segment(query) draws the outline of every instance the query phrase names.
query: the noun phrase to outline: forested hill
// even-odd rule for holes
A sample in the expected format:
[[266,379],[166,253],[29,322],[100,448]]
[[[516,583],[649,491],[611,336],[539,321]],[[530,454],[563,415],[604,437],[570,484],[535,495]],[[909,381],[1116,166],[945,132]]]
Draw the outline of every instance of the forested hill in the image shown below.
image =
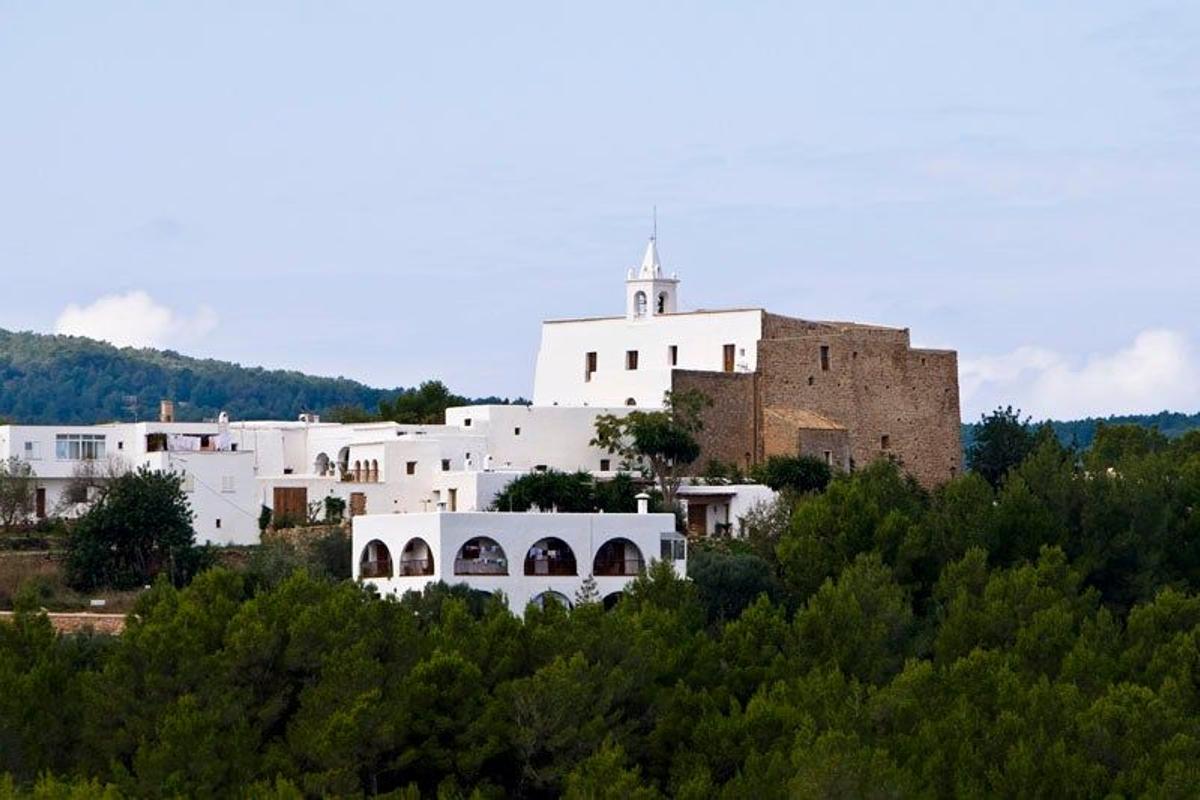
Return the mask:
[[[1049,420],[1062,445],[1082,450],[1089,448],[1094,440],[1097,428],[1102,423],[1110,425],[1135,425],[1148,428],[1154,428],[1169,438],[1176,438],[1191,430],[1200,429],[1200,412],[1191,414],[1176,412],[1162,411],[1155,414],[1129,415],[1112,416],[1105,418],[1092,417],[1069,421]],[[973,441],[979,423],[963,424],[962,437],[964,451]]]
[[235,419],[293,419],[302,411],[323,411],[336,407],[358,407],[375,412],[381,400],[394,399],[405,391],[373,388],[346,378],[317,377],[298,372],[248,367],[218,360],[191,358],[169,350],[121,348],[87,338],[0,330],[0,421],[30,424],[92,423],[134,419],[129,398],[136,395],[139,418],[155,418],[161,398],[175,399],[177,420],[211,419],[224,409]]

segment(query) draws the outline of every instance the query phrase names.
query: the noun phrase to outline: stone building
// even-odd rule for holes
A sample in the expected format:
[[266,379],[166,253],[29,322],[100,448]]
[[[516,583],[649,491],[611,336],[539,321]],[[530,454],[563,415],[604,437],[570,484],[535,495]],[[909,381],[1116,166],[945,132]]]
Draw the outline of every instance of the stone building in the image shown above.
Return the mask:
[[678,277],[665,278],[653,238],[639,268],[630,270],[626,282],[626,313],[622,316],[547,321],[543,326],[534,393],[534,405],[661,407],[665,392],[697,389],[713,399],[702,436],[701,464],[711,458],[748,467],[776,454],[811,454],[843,469],[854,469],[882,456],[896,459],[926,487],[951,479],[960,470],[961,448],[957,356],[954,351],[912,348],[908,329],[843,322],[811,321],[770,313],[761,308],[679,311]]

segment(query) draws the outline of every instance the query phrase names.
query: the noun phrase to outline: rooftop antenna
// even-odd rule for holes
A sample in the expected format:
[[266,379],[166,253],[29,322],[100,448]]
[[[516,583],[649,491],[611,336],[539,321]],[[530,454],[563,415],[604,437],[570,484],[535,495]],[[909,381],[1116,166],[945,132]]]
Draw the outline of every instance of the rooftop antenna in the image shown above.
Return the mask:
[[657,237],[657,210],[655,204],[652,208],[652,240],[656,241]]

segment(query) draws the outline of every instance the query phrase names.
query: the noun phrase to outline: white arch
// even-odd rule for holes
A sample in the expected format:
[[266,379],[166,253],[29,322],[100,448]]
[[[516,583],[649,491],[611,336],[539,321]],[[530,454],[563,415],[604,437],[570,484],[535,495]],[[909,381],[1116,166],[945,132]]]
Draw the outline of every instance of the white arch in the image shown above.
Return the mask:
[[597,550],[593,560],[592,571],[594,576],[638,576],[645,570],[645,559],[639,547],[630,539],[623,537],[614,537],[604,542]]
[[454,575],[509,575],[509,567],[507,555],[501,545],[494,539],[484,536],[477,536],[469,539],[460,547],[456,555],[454,567]]
[[359,565],[359,578],[393,578],[393,564],[390,551],[386,544],[378,539],[373,539],[366,544],[360,556]]
[[426,540],[420,537],[412,537],[405,545],[401,553],[399,575],[404,576],[426,576],[434,574],[435,566],[433,552]]
[[569,610],[573,607],[570,598],[560,592],[552,590],[546,590],[534,596],[530,602],[535,605],[540,609],[545,609],[548,600],[556,601],[566,609]]

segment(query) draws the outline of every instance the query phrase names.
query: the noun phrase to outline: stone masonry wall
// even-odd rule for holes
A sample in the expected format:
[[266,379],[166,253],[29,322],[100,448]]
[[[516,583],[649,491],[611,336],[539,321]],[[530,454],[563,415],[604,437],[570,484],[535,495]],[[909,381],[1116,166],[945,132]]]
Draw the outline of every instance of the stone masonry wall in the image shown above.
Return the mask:
[[[960,470],[959,409],[956,354],[951,351],[911,350],[906,330],[854,326],[832,327],[802,336],[762,340],[759,344],[760,401],[763,405],[807,409],[834,420],[848,429],[852,462],[858,468],[881,456],[893,456],[926,487],[946,481]],[[828,370],[822,369],[820,347],[828,347]]]
[[744,469],[758,460],[758,417],[755,398],[757,377],[755,373],[732,373],[683,370],[673,370],[672,375],[672,393],[696,389],[713,400],[713,406],[705,410],[702,416],[705,428],[698,437],[703,450],[696,464],[701,470],[710,459],[735,464]]

